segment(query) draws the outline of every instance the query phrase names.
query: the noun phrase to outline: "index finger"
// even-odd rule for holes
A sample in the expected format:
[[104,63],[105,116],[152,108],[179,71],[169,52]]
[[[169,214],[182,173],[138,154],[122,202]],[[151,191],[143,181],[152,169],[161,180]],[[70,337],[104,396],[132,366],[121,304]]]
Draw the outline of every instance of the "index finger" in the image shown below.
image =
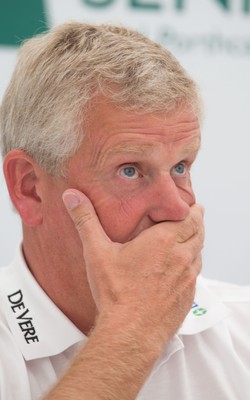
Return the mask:
[[199,205],[200,204],[196,204],[191,207],[190,208],[190,212],[186,218],[186,219],[180,222],[179,225],[179,229],[177,235],[177,242],[179,243],[183,243],[190,239],[193,236],[200,233],[203,228],[203,222],[204,210],[203,206]]

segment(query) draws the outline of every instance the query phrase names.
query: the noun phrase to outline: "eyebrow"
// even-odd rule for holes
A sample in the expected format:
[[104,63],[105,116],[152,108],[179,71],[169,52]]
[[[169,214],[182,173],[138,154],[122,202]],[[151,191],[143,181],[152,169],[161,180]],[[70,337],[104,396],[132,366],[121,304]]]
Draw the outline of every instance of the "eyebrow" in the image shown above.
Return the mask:
[[[153,153],[155,149],[151,144],[131,144],[131,141],[127,142],[117,144],[117,145],[110,149],[102,155],[101,159],[95,161],[102,166],[108,158],[110,157],[114,157],[117,155],[133,155],[146,157],[150,157]],[[183,150],[182,155],[182,159],[184,159],[191,154],[195,154],[199,151],[201,143],[201,139],[202,138],[198,137],[191,141],[193,142],[187,144]]]
[[190,154],[197,153],[199,150],[201,146],[201,139],[202,138],[198,137],[190,143],[185,146],[183,153],[186,154]]
[[[137,154],[146,155],[148,156],[153,153],[154,149],[152,145],[153,144],[132,145],[134,144],[128,143],[122,143],[117,145],[111,149],[109,149],[106,155],[107,156],[119,154]],[[190,143],[187,144],[183,150],[183,154],[186,154],[195,153],[199,151],[201,145],[201,141],[200,137],[198,137]]]
[[153,151],[154,150],[152,145],[151,144],[135,145],[134,145],[130,143],[122,143],[117,145],[111,149],[108,150],[107,155],[110,156],[110,155],[123,154],[129,153],[130,154],[135,154],[150,155]]

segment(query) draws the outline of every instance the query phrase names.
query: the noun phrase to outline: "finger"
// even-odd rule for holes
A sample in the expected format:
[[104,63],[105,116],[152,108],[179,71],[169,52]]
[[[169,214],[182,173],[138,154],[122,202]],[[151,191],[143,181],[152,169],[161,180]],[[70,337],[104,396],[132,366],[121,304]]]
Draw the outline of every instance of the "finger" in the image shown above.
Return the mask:
[[96,248],[106,242],[110,242],[110,240],[104,231],[100,222],[97,216],[94,208],[90,200],[81,192],[77,190],[73,189],[67,189],[63,194],[63,201],[72,220],[78,232],[84,246],[84,250],[91,247]]
[[[188,251],[192,251],[190,252],[195,255],[201,252],[204,246],[205,233],[203,224],[201,224],[197,230],[197,232],[187,240],[186,239],[185,245],[187,250],[188,248]],[[184,242],[178,244],[181,246],[182,246]]]
[[192,267],[195,272],[196,275],[198,276],[200,274],[202,267],[202,257],[201,253],[199,253],[194,260],[192,264]]
[[204,210],[203,206],[196,204],[190,208],[190,212],[186,219],[185,220],[180,222],[179,225],[180,228],[178,232],[177,238],[177,242],[179,243],[183,243],[190,239],[191,238],[196,235],[203,235],[203,222]]

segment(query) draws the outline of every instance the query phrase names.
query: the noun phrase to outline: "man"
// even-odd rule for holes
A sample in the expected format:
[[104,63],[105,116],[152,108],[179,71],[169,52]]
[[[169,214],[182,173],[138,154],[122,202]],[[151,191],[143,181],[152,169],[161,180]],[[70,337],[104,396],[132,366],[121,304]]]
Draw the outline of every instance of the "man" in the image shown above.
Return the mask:
[[0,320],[0,381],[1,399],[121,399],[247,399],[250,394],[249,300],[250,290],[229,285],[210,283],[199,277],[203,240],[202,207],[196,204],[190,178],[190,170],[199,149],[201,109],[198,91],[193,81],[169,52],[138,33],[124,28],[103,25],[97,26],[71,22],[57,27],[50,32],[27,41],[22,48],[19,61],[1,106],[1,137],[5,176],[11,199],[22,220],[23,242],[12,265],[0,270],[1,315]]

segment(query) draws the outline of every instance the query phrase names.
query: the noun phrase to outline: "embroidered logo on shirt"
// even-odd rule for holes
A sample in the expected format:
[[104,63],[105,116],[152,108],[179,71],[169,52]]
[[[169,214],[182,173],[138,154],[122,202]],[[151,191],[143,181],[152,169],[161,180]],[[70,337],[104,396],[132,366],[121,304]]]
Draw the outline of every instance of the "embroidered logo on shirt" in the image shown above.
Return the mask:
[[33,325],[33,318],[29,315],[29,310],[25,305],[23,301],[23,294],[21,290],[18,290],[18,291],[7,296],[9,301],[12,305],[11,304],[11,308],[14,314],[16,314],[15,317],[20,328],[24,336],[24,338],[27,344],[33,343],[35,342],[39,342],[39,339],[36,333],[36,331]]
[[199,307],[199,305],[198,304],[194,302],[192,306],[192,311],[195,316],[202,316],[206,314],[207,313],[207,309],[203,308],[204,307]]

